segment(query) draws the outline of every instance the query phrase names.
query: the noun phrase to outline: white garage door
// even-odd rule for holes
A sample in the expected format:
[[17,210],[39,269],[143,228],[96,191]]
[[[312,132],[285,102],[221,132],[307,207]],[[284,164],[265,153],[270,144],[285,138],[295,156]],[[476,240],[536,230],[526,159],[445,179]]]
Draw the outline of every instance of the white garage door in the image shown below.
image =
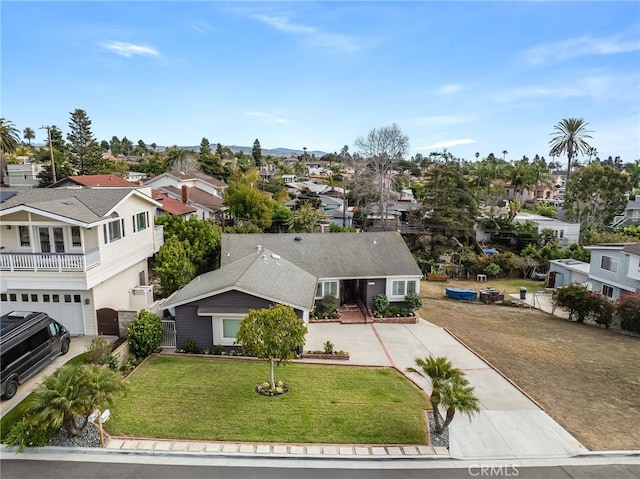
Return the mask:
[[12,311],[40,311],[45,312],[51,317],[66,327],[72,335],[85,335],[82,306],[82,296],[80,292],[57,291],[42,292],[16,291],[9,291],[0,295],[0,310],[3,315]]

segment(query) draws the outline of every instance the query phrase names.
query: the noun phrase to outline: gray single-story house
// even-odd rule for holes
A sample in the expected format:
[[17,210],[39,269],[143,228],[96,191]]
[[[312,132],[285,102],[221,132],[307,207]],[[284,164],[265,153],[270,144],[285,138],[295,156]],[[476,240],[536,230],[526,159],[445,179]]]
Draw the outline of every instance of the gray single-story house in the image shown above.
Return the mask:
[[590,264],[588,263],[569,258],[567,259],[549,260],[550,267],[549,272],[548,287],[554,288],[571,285],[572,284],[587,284],[589,280],[589,274]]
[[201,348],[211,348],[215,345],[229,346],[234,343],[239,325],[250,309],[260,309],[275,304],[290,305],[307,324],[312,309],[326,295],[332,295],[339,299],[340,304],[362,304],[371,306],[375,294],[385,293],[390,302],[403,302],[407,293],[419,293],[422,274],[406,244],[398,232],[381,232],[377,233],[306,233],[284,234],[224,234],[222,238],[220,269],[201,275],[169,297],[164,306],[175,317],[176,345],[181,348],[187,339],[195,339]]

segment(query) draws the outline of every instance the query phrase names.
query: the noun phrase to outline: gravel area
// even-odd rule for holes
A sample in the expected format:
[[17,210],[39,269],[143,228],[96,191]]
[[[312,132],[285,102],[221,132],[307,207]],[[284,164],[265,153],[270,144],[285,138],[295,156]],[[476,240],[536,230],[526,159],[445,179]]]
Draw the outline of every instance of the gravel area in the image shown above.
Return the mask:
[[102,447],[100,443],[100,436],[98,427],[91,423],[90,423],[82,436],[78,437],[70,435],[62,426],[55,435],[49,442],[48,446],[77,447],[93,447],[98,448]]
[[[435,425],[433,412],[429,411],[428,410],[427,414],[429,426],[429,432],[431,440],[431,446],[440,447],[449,447],[449,432],[448,428],[439,434],[435,430]],[[441,421],[443,421],[442,417],[440,414]]]

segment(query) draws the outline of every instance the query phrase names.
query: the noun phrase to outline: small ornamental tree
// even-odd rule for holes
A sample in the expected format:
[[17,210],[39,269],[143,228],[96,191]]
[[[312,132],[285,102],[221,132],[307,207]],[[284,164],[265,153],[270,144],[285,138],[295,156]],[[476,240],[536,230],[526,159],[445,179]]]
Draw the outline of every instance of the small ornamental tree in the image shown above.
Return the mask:
[[162,321],[160,317],[152,313],[142,309],[132,320],[127,330],[131,353],[139,358],[145,358],[157,350],[162,343],[163,333]]
[[625,295],[619,299],[619,301],[616,313],[620,321],[620,324],[623,330],[633,331],[640,334],[640,293],[634,293],[632,294]]
[[589,311],[589,299],[588,301],[589,292],[587,288],[580,285],[572,284],[558,289],[555,301],[557,305],[566,309],[569,313],[569,319],[573,320],[574,316],[577,316],[576,321],[582,323],[588,315]]
[[160,280],[160,286],[161,292],[165,297],[187,284],[194,278],[196,269],[193,263],[190,261],[186,252],[189,244],[187,241],[181,241],[175,236],[171,236],[163,245],[155,256],[155,271]]
[[274,374],[274,363],[285,364],[296,356],[295,349],[303,344],[307,329],[302,319],[297,316],[293,308],[279,304],[258,310],[250,310],[248,315],[241,321],[235,344],[241,344],[243,351],[247,354],[264,360],[268,360],[270,364],[270,376],[269,383],[272,391],[276,389]]

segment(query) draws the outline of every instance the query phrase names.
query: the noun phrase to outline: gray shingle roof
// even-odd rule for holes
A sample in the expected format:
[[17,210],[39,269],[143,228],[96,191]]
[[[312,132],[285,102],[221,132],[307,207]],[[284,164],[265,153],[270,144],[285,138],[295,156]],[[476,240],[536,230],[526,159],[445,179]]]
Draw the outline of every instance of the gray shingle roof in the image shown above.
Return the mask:
[[624,247],[623,251],[631,254],[640,256],[640,241],[636,243],[630,244]]
[[[404,241],[398,232],[378,232],[374,233],[329,233],[255,234],[223,234],[222,240],[221,257],[223,266],[255,252],[257,245],[274,252],[308,272],[319,278],[372,278],[392,276],[421,276],[421,272]],[[296,242],[296,237],[302,240]]]
[[317,281],[316,277],[283,258],[265,249],[259,251],[255,250],[248,255],[219,269],[204,274],[198,277],[168,298],[164,307],[169,308],[213,295],[223,290],[230,289],[240,290],[301,309],[310,310],[313,306]]
[[37,188],[18,191],[16,195],[0,203],[0,215],[3,210],[20,206],[27,206],[43,212],[90,224],[103,219],[107,213],[128,195],[132,193],[132,188],[87,189],[45,188]]

